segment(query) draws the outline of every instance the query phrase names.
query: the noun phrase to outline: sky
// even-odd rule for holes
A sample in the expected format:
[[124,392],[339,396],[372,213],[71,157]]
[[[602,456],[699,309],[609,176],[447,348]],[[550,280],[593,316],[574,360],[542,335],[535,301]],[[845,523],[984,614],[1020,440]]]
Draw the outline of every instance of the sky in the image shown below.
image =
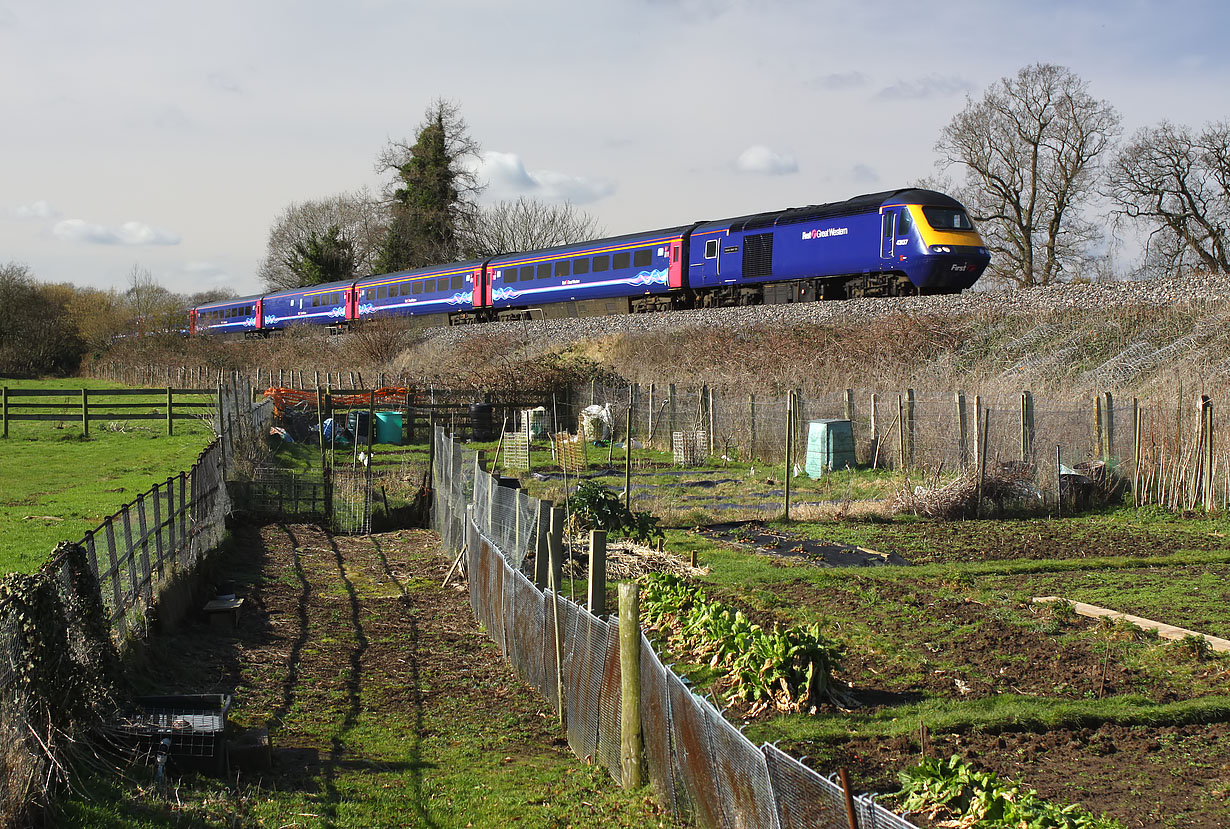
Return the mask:
[[0,1],[0,263],[23,262],[39,280],[123,290],[135,265],[149,270],[166,288],[184,293],[220,288],[255,294],[272,221],[290,203],[383,184],[374,161],[389,141],[409,141],[434,98],[455,101],[484,153],[480,167],[488,201],[521,196],[574,203],[615,234],[835,200],[903,186],[935,173],[935,140],[969,97],[1034,62],[1067,66],[1121,113],[1125,136],[1164,119],[1194,127],[1228,118],[1230,4],[1222,0],[967,2],[816,0],[481,0],[309,2],[217,0],[209,3],[53,0]]

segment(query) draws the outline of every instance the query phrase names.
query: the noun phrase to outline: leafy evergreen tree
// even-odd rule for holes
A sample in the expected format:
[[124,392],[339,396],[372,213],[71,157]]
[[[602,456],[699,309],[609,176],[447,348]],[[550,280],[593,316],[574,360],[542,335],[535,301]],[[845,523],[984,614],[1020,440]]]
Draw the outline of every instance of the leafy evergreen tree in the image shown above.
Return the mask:
[[378,159],[378,170],[396,174],[386,193],[391,205],[390,226],[378,264],[379,269],[387,272],[453,261],[461,257],[460,230],[470,222],[476,211],[476,198],[482,189],[471,163],[479,155],[479,147],[471,137],[456,105],[445,100],[437,100],[430,105],[411,145],[393,141]]
[[323,233],[312,231],[292,244],[291,249],[285,258],[285,264],[298,278],[301,287],[354,278],[355,273],[356,255],[353,241],[343,237],[340,226],[333,224]]

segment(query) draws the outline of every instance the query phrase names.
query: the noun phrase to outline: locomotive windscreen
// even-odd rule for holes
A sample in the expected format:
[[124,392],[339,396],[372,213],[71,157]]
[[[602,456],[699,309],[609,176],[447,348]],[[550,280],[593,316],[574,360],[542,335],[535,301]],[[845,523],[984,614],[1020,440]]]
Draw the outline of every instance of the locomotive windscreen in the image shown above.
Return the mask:
[[922,211],[929,224],[936,230],[946,230],[973,231],[973,226],[965,212],[959,209],[924,206]]

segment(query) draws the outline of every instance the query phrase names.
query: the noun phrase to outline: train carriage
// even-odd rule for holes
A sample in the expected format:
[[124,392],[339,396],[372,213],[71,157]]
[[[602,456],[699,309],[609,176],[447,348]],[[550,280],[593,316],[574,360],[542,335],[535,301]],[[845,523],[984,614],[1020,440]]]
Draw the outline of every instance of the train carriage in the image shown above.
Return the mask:
[[208,303],[189,310],[189,333],[231,334],[236,333],[247,334],[260,330],[263,295],[253,295]]
[[355,307],[350,319],[359,321],[391,317],[408,317],[416,324],[448,324],[451,319],[472,315],[474,306],[474,285],[480,280],[483,260],[471,260],[437,267],[400,272],[361,279],[355,283]]
[[348,280],[279,291],[265,296],[263,307],[262,328],[266,331],[282,330],[293,325],[307,324],[324,325],[344,325],[349,316],[349,309],[353,302],[352,281]]
[[594,316],[680,307],[673,296],[683,287],[683,235],[688,227],[678,227],[561,246],[535,252],[510,254],[494,257],[487,262],[486,273],[490,289],[488,306],[499,319]]

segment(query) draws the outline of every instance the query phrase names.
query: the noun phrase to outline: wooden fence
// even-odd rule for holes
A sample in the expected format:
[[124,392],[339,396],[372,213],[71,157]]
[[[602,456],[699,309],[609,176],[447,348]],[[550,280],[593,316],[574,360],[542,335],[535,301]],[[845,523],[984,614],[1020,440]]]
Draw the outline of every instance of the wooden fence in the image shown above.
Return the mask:
[[196,388],[76,389],[44,389],[0,387],[0,436],[8,438],[10,421],[35,421],[80,423],[84,434],[89,435],[91,422],[108,421],[157,420],[165,422],[168,436],[174,434],[174,421],[197,419],[216,408],[217,390]]

